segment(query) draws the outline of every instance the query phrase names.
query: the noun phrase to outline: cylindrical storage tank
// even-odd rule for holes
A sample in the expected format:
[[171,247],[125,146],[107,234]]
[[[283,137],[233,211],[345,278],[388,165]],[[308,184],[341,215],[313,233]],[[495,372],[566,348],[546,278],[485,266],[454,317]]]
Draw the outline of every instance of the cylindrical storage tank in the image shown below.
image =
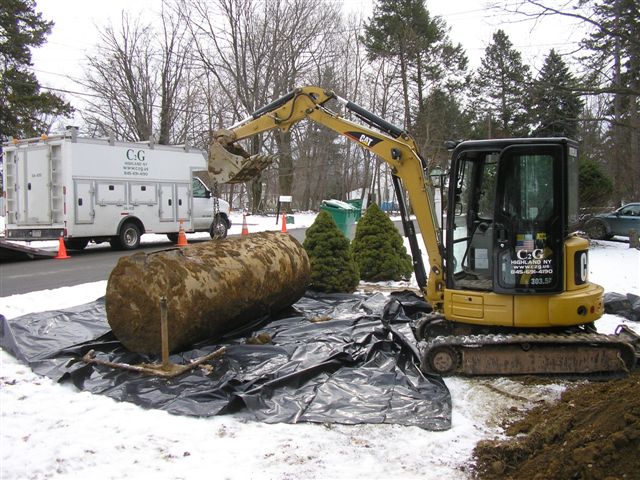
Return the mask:
[[161,334],[160,299],[166,296],[168,307],[168,335],[170,352],[183,350],[198,342],[247,326],[259,318],[292,305],[303,295],[310,274],[310,264],[306,253],[298,241],[286,233],[266,232],[241,237],[218,240],[148,254],[140,253],[121,258],[109,277],[105,301],[107,318],[114,334],[127,349],[142,353],[161,353]]

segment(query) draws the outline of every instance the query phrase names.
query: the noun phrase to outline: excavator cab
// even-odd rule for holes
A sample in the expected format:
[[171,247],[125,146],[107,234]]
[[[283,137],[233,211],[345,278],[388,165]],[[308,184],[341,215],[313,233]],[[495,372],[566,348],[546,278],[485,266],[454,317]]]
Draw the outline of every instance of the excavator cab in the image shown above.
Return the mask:
[[[550,139],[521,139],[470,141],[459,144],[452,154],[451,176],[448,203],[451,207],[447,219],[447,289],[488,291],[506,294],[561,293],[564,289],[564,241],[569,235],[577,217],[577,182],[569,180],[577,177],[577,145],[568,139],[554,138]],[[586,257],[580,259],[578,284],[586,282]]]

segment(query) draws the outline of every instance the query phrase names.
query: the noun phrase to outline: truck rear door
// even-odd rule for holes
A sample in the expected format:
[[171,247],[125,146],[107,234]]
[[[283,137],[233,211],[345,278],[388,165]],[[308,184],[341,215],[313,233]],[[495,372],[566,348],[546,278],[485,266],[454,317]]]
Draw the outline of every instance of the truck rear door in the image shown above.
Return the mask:
[[47,146],[34,146],[16,153],[14,157],[15,164],[17,208],[16,225],[46,225],[52,222],[49,150]]

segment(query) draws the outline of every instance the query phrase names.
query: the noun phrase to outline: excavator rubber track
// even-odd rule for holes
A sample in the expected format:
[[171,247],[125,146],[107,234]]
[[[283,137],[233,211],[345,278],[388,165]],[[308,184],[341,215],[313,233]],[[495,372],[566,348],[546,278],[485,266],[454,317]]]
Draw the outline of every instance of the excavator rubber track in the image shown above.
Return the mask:
[[461,335],[439,336],[427,341],[421,341],[418,346],[421,360],[421,368],[424,372],[445,375],[565,375],[615,374],[627,373],[635,368],[640,361],[640,336],[625,326],[619,326],[615,335],[592,333],[532,333]]

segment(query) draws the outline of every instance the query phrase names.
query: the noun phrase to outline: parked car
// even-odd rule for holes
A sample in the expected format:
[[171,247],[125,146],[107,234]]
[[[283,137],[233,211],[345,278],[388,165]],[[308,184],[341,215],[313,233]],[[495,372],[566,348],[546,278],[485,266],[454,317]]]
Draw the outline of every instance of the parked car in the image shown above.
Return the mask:
[[629,230],[634,229],[640,233],[640,202],[635,202],[624,205],[611,213],[600,214],[595,216],[585,224],[585,229],[588,235],[593,239],[609,239],[615,235],[624,236],[629,236]]

